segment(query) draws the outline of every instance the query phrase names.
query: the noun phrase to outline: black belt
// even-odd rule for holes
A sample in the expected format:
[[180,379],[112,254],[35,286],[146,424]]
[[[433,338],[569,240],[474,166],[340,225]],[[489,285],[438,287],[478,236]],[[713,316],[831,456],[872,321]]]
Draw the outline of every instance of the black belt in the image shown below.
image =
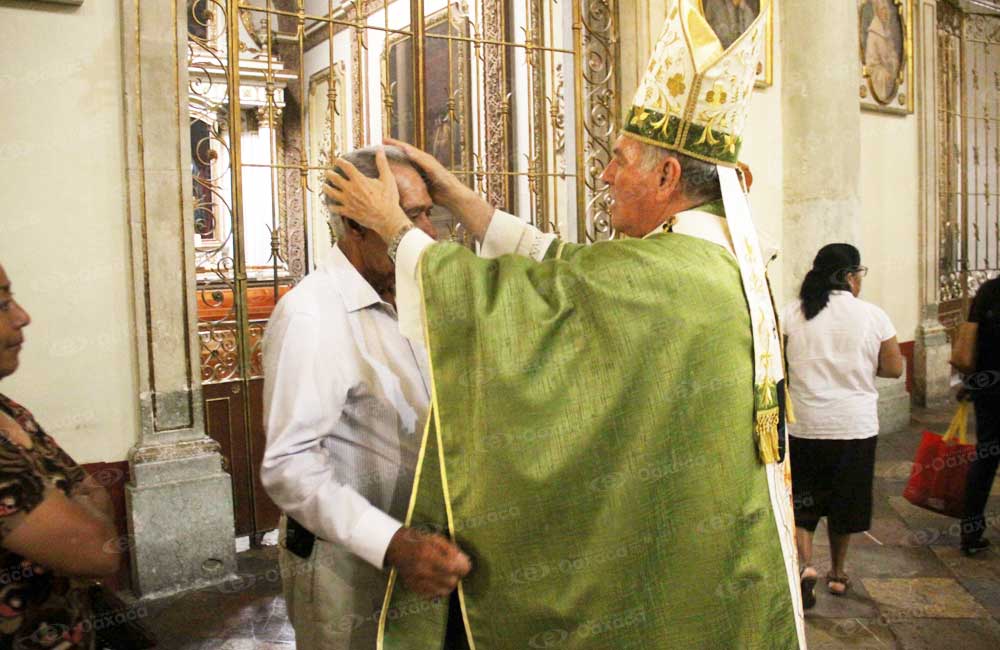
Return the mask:
[[315,535],[290,516],[286,515],[287,522],[284,546],[289,551],[299,557],[305,559],[309,558],[312,552],[316,537]]

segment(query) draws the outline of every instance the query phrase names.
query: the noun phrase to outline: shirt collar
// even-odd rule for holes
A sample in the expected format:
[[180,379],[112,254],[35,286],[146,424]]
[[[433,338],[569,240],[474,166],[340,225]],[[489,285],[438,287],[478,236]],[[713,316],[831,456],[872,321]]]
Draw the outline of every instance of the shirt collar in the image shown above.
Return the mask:
[[378,294],[351,263],[337,245],[333,245],[326,253],[318,264],[319,268],[333,277],[335,286],[342,296],[347,312],[359,311],[383,303]]
[[668,230],[675,233],[695,237],[718,245],[726,249],[729,253],[734,254],[731,238],[725,218],[704,209],[705,205],[695,209],[681,212],[645,236],[647,238]]

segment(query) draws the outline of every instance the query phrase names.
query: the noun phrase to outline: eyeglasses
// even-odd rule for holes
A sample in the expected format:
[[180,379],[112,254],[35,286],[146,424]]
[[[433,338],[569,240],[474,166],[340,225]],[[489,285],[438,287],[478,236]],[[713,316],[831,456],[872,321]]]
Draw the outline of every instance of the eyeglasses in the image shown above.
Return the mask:
[[857,266],[853,267],[849,267],[846,272],[857,275],[861,277],[866,277],[868,271],[868,267],[862,266]]

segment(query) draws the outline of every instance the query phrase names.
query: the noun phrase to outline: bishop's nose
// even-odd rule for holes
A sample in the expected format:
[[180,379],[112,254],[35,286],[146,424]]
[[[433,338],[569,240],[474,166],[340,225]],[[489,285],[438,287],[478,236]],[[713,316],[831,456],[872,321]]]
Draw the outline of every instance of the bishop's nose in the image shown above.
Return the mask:
[[616,163],[612,162],[604,169],[599,179],[610,187],[613,183],[614,174],[613,167]]

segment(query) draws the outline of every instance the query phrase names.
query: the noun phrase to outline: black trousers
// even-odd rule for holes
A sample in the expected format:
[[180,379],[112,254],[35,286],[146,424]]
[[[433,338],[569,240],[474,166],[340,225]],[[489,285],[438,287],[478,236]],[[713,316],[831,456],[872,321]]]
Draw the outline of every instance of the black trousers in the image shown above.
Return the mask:
[[966,490],[966,515],[962,523],[962,541],[967,544],[976,541],[982,537],[986,530],[985,509],[991,488],[1000,463],[1000,395],[979,398],[975,403],[976,429],[977,438],[976,455],[968,471]]
[[444,650],[469,650],[469,646],[462,616],[461,609],[456,590],[452,592],[449,598],[449,612],[446,636]]

